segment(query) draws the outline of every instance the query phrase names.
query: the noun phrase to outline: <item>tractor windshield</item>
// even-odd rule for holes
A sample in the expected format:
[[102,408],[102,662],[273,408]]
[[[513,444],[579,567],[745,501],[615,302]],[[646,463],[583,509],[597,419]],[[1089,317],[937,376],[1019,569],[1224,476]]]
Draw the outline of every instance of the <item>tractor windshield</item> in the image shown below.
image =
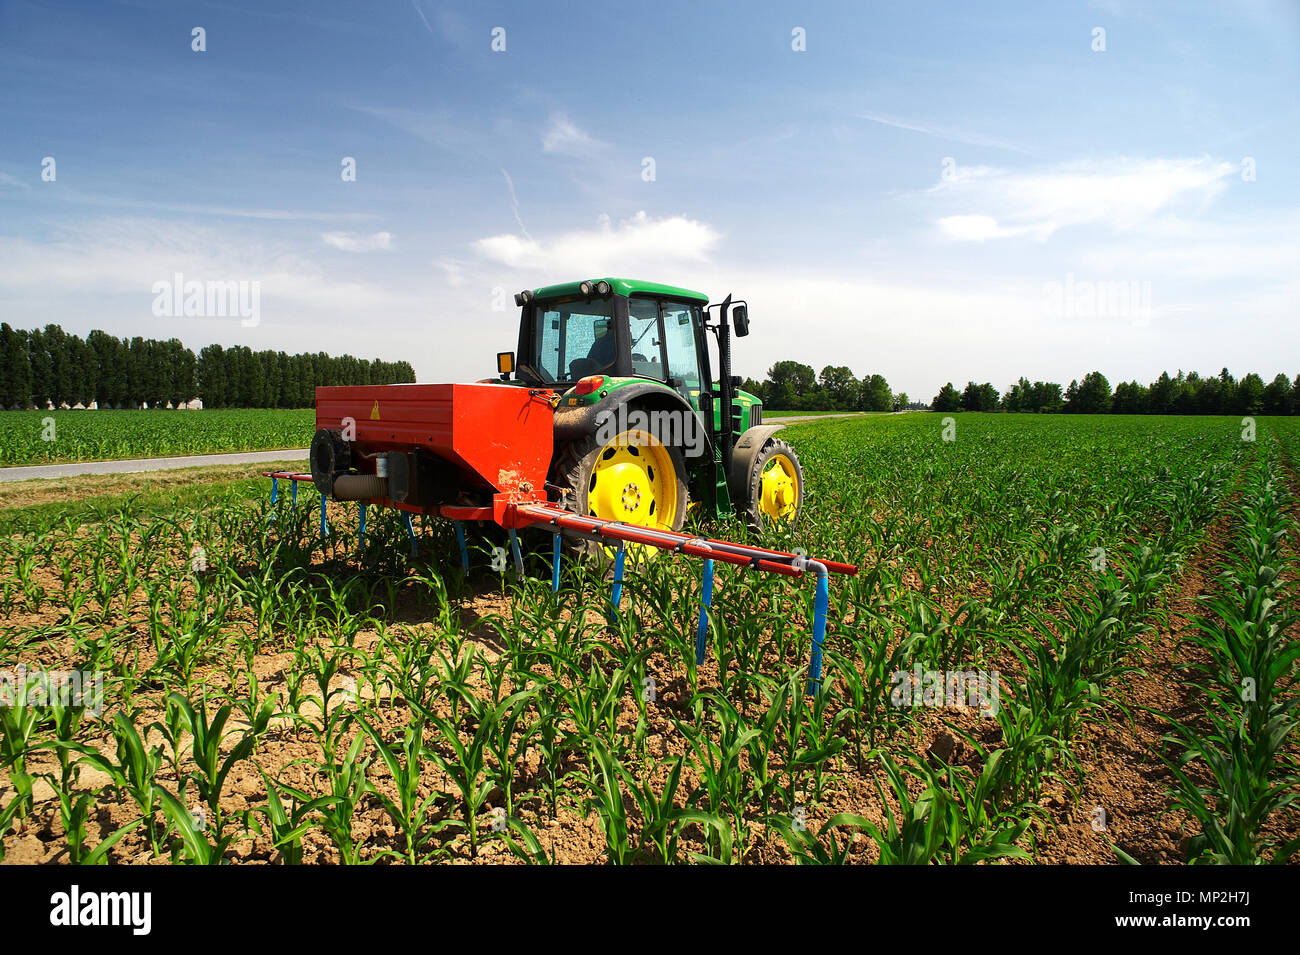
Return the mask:
[[535,329],[534,352],[537,364],[536,370],[546,382],[573,381],[589,375],[614,373],[616,354],[611,299],[603,299],[540,304]]

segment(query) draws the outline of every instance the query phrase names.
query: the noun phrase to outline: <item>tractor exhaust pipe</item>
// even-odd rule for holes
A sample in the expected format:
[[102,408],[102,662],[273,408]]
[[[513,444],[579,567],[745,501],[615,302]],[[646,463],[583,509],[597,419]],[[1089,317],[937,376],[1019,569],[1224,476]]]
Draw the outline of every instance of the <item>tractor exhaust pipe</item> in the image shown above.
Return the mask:
[[734,452],[734,434],[733,419],[734,385],[732,379],[731,346],[731,331],[729,321],[729,313],[732,303],[732,297],[729,293],[720,306],[718,327],[716,332],[719,352],[719,375],[721,410],[719,419],[718,438],[721,450],[722,466],[722,474],[729,476]]

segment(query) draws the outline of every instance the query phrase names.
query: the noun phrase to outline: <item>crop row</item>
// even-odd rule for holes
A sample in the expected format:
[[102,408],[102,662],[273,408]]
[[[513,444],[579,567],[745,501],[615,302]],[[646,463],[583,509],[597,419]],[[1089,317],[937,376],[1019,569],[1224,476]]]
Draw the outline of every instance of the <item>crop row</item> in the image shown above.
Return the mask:
[[1265,828],[1296,800],[1299,765],[1289,738],[1295,729],[1300,697],[1294,684],[1294,665],[1300,654],[1295,576],[1287,569],[1287,549],[1294,522],[1276,442],[1269,442],[1251,469],[1249,481],[1233,513],[1232,540],[1222,555],[1218,590],[1208,597],[1187,643],[1196,653],[1185,669],[1203,690],[1194,720],[1167,715],[1175,755],[1164,757],[1173,781],[1173,805],[1185,811],[1200,829],[1188,844],[1190,862],[1247,865],[1261,861],[1286,862],[1300,847],[1300,839],[1280,840]]

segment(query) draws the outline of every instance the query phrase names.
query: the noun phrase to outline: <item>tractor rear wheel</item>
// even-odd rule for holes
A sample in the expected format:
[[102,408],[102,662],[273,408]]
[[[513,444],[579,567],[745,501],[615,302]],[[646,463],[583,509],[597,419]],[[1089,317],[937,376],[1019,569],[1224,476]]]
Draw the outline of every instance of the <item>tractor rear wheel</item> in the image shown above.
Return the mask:
[[[687,481],[684,456],[680,448],[665,445],[647,431],[630,428],[602,445],[594,434],[566,446],[559,457],[556,477],[559,484],[568,490],[568,503],[581,515],[674,531],[682,528],[687,512]],[[593,553],[611,550],[592,543],[583,550]]]
[[799,457],[787,443],[778,439],[771,439],[766,443],[757,456],[751,469],[746,498],[748,520],[752,528],[760,532],[772,526],[792,526],[801,512],[804,494],[804,479]]

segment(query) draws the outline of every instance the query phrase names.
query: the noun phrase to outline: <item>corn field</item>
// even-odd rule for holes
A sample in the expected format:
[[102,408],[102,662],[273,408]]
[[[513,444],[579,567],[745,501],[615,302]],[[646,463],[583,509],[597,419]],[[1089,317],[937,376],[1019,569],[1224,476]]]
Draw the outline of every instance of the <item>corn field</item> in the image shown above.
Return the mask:
[[[585,863],[1016,864],[1037,862],[1250,863],[1289,861],[1298,847],[1295,670],[1300,653],[1296,534],[1300,426],[1264,417],[1247,436],[1240,418],[912,414],[800,425],[786,431],[810,479],[804,517],[773,544],[859,564],[859,576],[833,580],[822,685],[805,696],[814,600],[812,585],[720,566],[712,602],[708,659],[697,667],[694,647],[703,586],[697,562],[663,556],[635,566],[614,609],[604,566],[565,557],[559,599],[551,595],[548,536],[526,540],[526,575],[492,569],[500,532],[473,530],[467,577],[449,524],[417,521],[419,557],[412,557],[402,520],[372,510],[362,542],[354,509],[331,505],[329,536],[320,537],[313,489],[293,503],[220,487],[199,505],[158,513],[128,498],[83,516],[9,516],[0,540],[0,663],[11,697],[0,709],[0,853],[9,861],[73,863]],[[103,694],[97,712],[53,698],[34,676],[55,671],[98,674]],[[744,540],[739,522],[709,535]]]
[[265,409],[207,410],[198,413],[170,410],[97,410],[13,411],[0,414],[0,467],[69,462],[302,448],[309,444],[314,422],[313,410],[269,410]]

